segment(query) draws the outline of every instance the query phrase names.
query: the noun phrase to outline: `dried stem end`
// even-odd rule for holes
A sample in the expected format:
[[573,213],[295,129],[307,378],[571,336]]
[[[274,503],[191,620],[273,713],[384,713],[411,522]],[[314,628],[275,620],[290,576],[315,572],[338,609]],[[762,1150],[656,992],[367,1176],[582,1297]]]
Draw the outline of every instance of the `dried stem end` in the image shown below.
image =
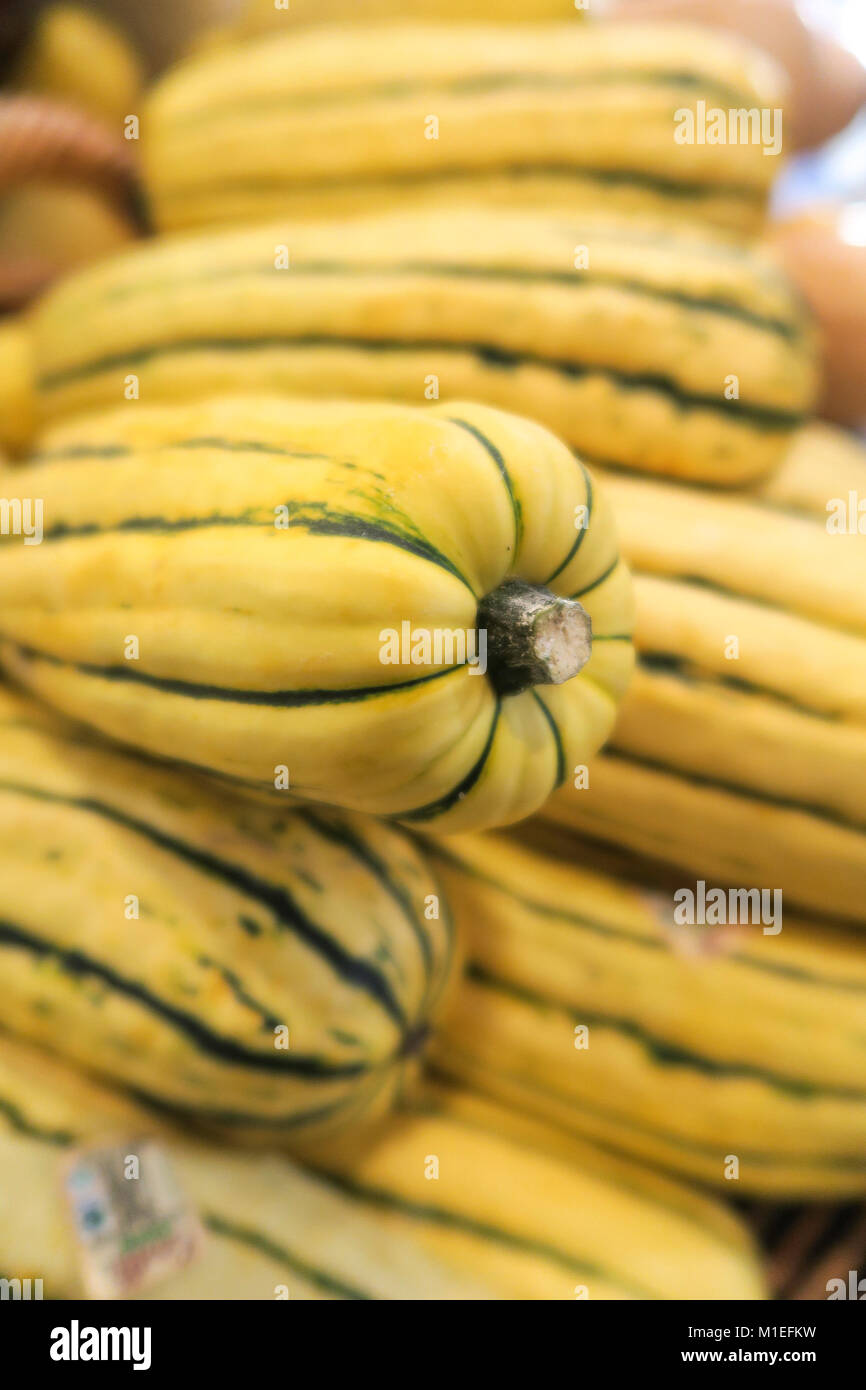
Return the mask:
[[497,692],[502,695],[517,694],[536,685],[561,684],[575,676],[590,659],[592,648],[591,618],[579,602],[556,595],[547,588],[515,579],[505,582],[483,599],[478,607],[477,626],[487,632],[487,673]]

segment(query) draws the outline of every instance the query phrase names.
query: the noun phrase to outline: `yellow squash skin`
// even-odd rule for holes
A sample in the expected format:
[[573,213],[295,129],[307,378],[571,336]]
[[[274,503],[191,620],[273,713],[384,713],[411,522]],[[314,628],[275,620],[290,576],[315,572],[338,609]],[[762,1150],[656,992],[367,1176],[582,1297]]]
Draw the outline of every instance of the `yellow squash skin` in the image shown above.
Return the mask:
[[581,22],[587,17],[585,11],[575,5],[575,0],[290,0],[288,7],[276,7],[273,0],[245,0],[229,32],[236,38],[280,31],[293,26],[325,23],[354,24],[380,22],[384,19],[407,19],[446,23],[489,21],[499,23],[562,21]]
[[[462,1081],[566,1130],[737,1194],[748,1193],[808,1198],[866,1193],[866,961],[859,936],[784,916],[781,933],[765,937],[759,927],[675,926],[672,888],[627,882],[535,853],[505,837],[475,836],[451,840],[434,853],[460,929],[466,934],[469,971],[435,1045],[434,1062]],[[578,1047],[578,1026],[586,1026],[588,1046]],[[729,1178],[732,1157],[739,1161],[738,1178]]]
[[758,498],[728,497],[599,470],[615,513],[624,554],[634,569],[639,663],[606,755],[593,760],[587,787],[568,782],[543,811],[559,824],[728,883],[781,887],[787,902],[818,913],[866,922],[866,546],[863,535],[837,534],[818,519],[817,499],[839,498],[846,506],[858,459],[853,446],[827,451],[819,435],[800,444],[817,465],[810,482],[796,458],[784,467],[785,477]]
[[[509,823],[537,810],[557,784],[605,741],[631,670],[631,588],[603,497],[577,458],[554,437],[533,423],[470,404],[413,409],[385,404],[312,403],[242,398],[181,408],[128,407],[55,436],[37,462],[14,472],[15,495],[44,498],[45,540],[28,548],[17,535],[0,539],[0,658],[18,680],[67,713],[126,743],[273,794],[294,796],[451,831]],[[588,664],[567,682],[499,695],[491,679],[443,643],[426,664],[411,664],[411,651],[389,652],[399,663],[382,662],[388,632],[467,633],[467,651],[478,622],[479,602],[513,576],[581,602],[592,621],[593,645]],[[138,658],[126,660],[130,637],[138,640]]]
[[[773,506],[815,517],[826,525],[834,512],[836,498],[848,503],[850,494],[855,493],[858,500],[866,499],[866,449],[858,435],[817,419],[808,423],[796,432],[780,466],[756,484],[755,494]],[[866,508],[857,519],[859,527],[856,533],[862,540],[866,533]]]
[[785,91],[781,74],[759,51],[721,34],[678,25],[584,26],[572,23],[534,26],[386,24],[362,26],[338,25],[272,34],[238,45],[210,46],[171,69],[153,88],[141,122],[145,181],[159,229],[178,229],[281,215],[292,218],[350,215],[368,209],[476,201],[510,202],[574,214],[587,207],[705,220],[748,235],[760,227],[767,191],[778,164],[757,142],[677,144],[674,113],[704,100],[711,109],[779,108]]
[[287,1143],[365,1122],[386,1108],[421,1045],[453,964],[453,931],[436,879],[404,833],[369,819],[263,807],[215,792],[199,780],[120,755],[9,693],[0,692],[0,1008],[5,1028],[234,1138]]
[[37,428],[39,405],[36,393],[33,356],[34,341],[26,320],[13,318],[0,321],[0,447],[14,454],[22,451],[30,443]]
[[317,1167],[334,1176],[348,1194],[376,1206],[384,1231],[416,1240],[433,1256],[513,1300],[759,1299],[765,1296],[762,1276],[751,1242],[741,1223],[719,1204],[680,1185],[457,1088],[430,1085],[361,1145],[329,1145],[313,1158]]
[[64,3],[46,5],[39,15],[12,75],[15,88],[45,95],[89,112],[119,134],[125,117],[138,111],[144,75],[142,63],[124,32],[104,17],[88,7]]
[[162,1300],[444,1300],[490,1299],[498,1295],[455,1268],[435,1260],[414,1241],[383,1228],[377,1209],[345,1195],[282,1157],[250,1155],[202,1143],[154,1118],[153,1114],[36,1050],[2,1034],[0,1038],[0,1267],[5,1277],[42,1279],[44,1299],[73,1299],[85,1296],[71,1224],[61,1198],[60,1170],[76,1145],[123,1142],[122,1154],[140,1136],[158,1137],[184,1190],[198,1212],[205,1234],[199,1259],[131,1297]]
[[[134,376],[141,403],[185,402],[214,395],[278,391],[307,396],[392,397],[417,406],[426,399],[472,399],[525,414],[552,429],[583,455],[645,471],[728,486],[761,476],[780,461],[814,394],[813,334],[784,276],[762,250],[726,248],[708,235],[589,215],[569,217],[463,209],[449,213],[393,214],[308,226],[280,223],[156,240],[71,277],[42,300],[32,317],[34,386],[42,419],[49,424],[83,412],[121,405]],[[729,374],[737,374],[739,397],[729,398]]]
[[[625,847],[696,878],[725,884],[779,888],[791,906],[860,927],[865,926],[864,889],[866,882],[866,837],[862,829],[806,804],[784,803],[778,796],[714,785],[712,781],[611,752],[593,759],[587,788],[557,793],[544,808],[541,823],[555,834],[564,831]],[[720,722],[721,701],[696,699],[677,706],[684,733],[702,721],[713,737],[708,749],[730,749],[738,713],[745,747],[755,747],[766,757],[773,753],[773,775],[786,758],[791,780],[801,776],[797,763],[799,726],[734,698],[725,702]],[[845,732],[817,727],[818,738],[803,764],[821,767],[820,743],[822,732],[834,762],[846,759]],[[667,735],[677,695],[675,688],[647,690],[639,672],[635,686],[649,696],[640,711],[654,709],[668,695],[660,726]],[[858,795],[847,774],[838,795]],[[557,852],[569,858],[568,842],[557,844]]]

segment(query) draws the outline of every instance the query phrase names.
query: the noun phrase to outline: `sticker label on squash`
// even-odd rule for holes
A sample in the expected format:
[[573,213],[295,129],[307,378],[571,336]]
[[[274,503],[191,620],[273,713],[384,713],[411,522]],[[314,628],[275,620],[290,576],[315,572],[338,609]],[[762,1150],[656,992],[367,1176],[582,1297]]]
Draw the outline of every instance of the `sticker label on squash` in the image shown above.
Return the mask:
[[75,1150],[63,1165],[62,1185],[78,1248],[82,1278],[88,1296],[95,1299],[121,1299],[153,1285],[187,1266],[201,1251],[204,1235],[196,1212],[184,1194],[165,1148],[153,1138],[142,1136],[129,1139],[105,1141]]
[[736,924],[726,926],[724,931],[696,931],[676,920],[674,896],[655,889],[635,888],[635,894],[654,917],[660,933],[674,952],[685,957],[705,958],[728,954],[740,948],[746,938],[741,926]]

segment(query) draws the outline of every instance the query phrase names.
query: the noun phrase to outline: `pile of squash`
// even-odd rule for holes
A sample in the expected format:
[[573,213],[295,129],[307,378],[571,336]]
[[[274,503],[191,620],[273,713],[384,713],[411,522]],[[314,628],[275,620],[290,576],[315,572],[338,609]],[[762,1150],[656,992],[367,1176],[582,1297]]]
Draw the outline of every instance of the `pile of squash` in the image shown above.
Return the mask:
[[[112,1296],[178,1299],[762,1299],[769,1291],[757,1246],[731,1199],[866,1197],[866,453],[852,436],[812,418],[820,385],[819,337],[799,294],[762,234],[775,162],[758,143],[678,143],[674,113],[688,106],[785,109],[781,70],[744,40],[698,28],[592,22],[554,3],[499,12],[426,2],[410,22],[382,3],[363,22],[282,22],[270,5],[202,39],[138,101],[121,57],[108,124],[133,130],[150,235],[67,274],[0,330],[0,1103],[0,1274],[44,1281],[46,1298],[99,1293],[56,1175],[98,1147],[109,1164],[156,1144],[196,1210],[201,1242],[178,1266],[118,1286]],[[63,29],[44,19],[17,80],[56,96],[69,9]],[[690,893],[717,913],[689,921],[678,909]]]

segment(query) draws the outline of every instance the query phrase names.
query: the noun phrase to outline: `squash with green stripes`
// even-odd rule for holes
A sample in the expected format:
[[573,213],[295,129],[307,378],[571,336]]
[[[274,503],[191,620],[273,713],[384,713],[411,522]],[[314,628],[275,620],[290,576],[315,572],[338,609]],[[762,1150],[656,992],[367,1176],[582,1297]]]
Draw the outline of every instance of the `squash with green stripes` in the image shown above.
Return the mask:
[[502,836],[479,836],[442,841],[433,854],[467,945],[469,972],[435,1042],[432,1060],[451,1075],[508,1105],[605,1146],[713,1185],[732,1196],[748,1193],[807,1198],[866,1194],[866,960],[860,935],[792,917],[783,906],[782,931],[765,936],[760,925],[719,926],[677,925],[673,883],[641,878],[634,882],[547,857]]
[[764,1282],[751,1240],[739,1219],[718,1202],[647,1169],[456,1087],[429,1083],[362,1142],[322,1145],[312,1159],[346,1194],[375,1208],[386,1235],[417,1240],[431,1256],[494,1288],[506,1299],[577,1300],[762,1299],[765,1295]]
[[193,1203],[204,1233],[201,1251],[191,1263],[127,1297],[166,1300],[467,1300],[496,1298],[496,1292],[424,1251],[418,1242],[393,1230],[384,1237],[377,1208],[344,1194],[283,1157],[245,1153],[202,1143],[154,1118],[153,1114],[46,1055],[3,1034],[0,1038],[0,1274],[17,1279],[41,1279],[44,1299],[74,1299],[84,1296],[80,1255],[62,1196],[61,1168],[78,1146],[120,1145],[118,1181],[123,1182],[123,1157],[143,1135],[158,1140],[185,1195]]
[[418,406],[426,399],[472,399],[525,414],[554,430],[585,457],[724,485],[757,477],[777,464],[813,399],[814,375],[812,332],[785,278],[763,251],[724,247],[705,236],[585,215],[571,218],[477,211],[383,216],[307,227],[266,224],[251,229],[156,240],[70,278],[46,296],[30,318],[30,358],[37,412],[46,423],[119,404],[131,393],[143,404],[273,390],[308,396],[392,397]]
[[[315,1177],[279,1157],[253,1155],[199,1143],[56,1062],[2,1036],[0,1040],[0,1272],[43,1279],[46,1299],[81,1296],[79,1264],[60,1200],[58,1169],[74,1145],[151,1135],[161,1142],[205,1229],[201,1258],[137,1296],[176,1299],[379,1299],[424,1300],[631,1298],[757,1299],[766,1292],[751,1240],[739,1219],[715,1200],[449,1087],[431,1087],[365,1145],[324,1146],[332,1178]],[[439,1160],[439,1180],[432,1180],[431,1154]]]
[[211,46],[181,62],[159,79],[145,104],[141,127],[145,185],[157,227],[165,230],[272,217],[337,217],[394,206],[452,207],[469,202],[578,214],[588,206],[669,220],[704,219],[743,235],[758,231],[777,164],[757,138],[678,141],[682,111],[722,108],[725,112],[782,107],[783,81],[780,70],[758,50],[730,35],[677,25],[586,26],[570,22],[535,27],[498,25],[341,25],[263,36],[241,44]]
[[819,438],[806,448],[816,467],[809,482],[796,458],[766,497],[729,497],[601,470],[601,483],[613,506],[624,553],[635,570],[637,669],[606,753],[593,759],[583,786],[571,779],[542,812],[561,826],[672,863],[708,880],[783,889],[786,902],[814,912],[866,923],[866,545],[861,534],[836,534],[814,516],[794,514],[789,508],[808,510],[819,491],[851,510],[847,483],[860,461],[852,447],[826,454]]
[[29,547],[19,535],[0,536],[0,659],[17,679],[66,713],[121,741],[284,799],[297,797],[451,831],[514,822],[538,808],[574,765],[584,763],[608,735],[633,664],[630,578],[618,555],[609,513],[583,464],[551,434],[533,423],[473,405],[421,407],[240,398],[179,408],[128,407],[57,437],[34,463],[6,474],[14,494],[44,501],[43,543]]
[[420,1049],[449,974],[454,953],[450,920],[435,877],[402,831],[357,817],[267,807],[215,793],[201,780],[142,763],[101,746],[12,695],[0,691],[0,1015],[6,1028],[189,1118],[245,1139],[296,1142],[372,1118],[388,1105]]

